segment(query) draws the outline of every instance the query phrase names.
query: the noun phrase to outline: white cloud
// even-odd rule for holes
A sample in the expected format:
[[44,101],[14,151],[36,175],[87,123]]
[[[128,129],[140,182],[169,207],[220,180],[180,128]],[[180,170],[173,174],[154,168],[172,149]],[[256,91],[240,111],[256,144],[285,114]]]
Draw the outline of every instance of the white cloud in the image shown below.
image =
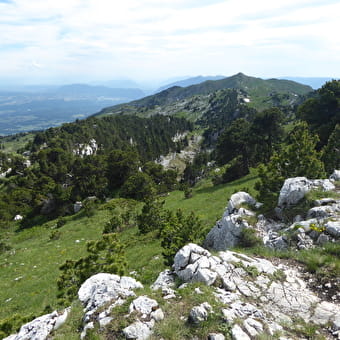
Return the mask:
[[[18,73],[27,77],[56,77],[64,75],[78,77],[86,74],[89,78],[104,77],[109,78],[128,76],[132,78],[167,77],[185,74],[231,74],[239,71],[262,76],[278,76],[284,74],[314,76],[338,76],[336,66],[340,64],[340,38],[338,34],[340,27],[338,16],[340,5],[338,1],[287,0],[283,1],[261,0],[256,1],[244,0],[215,1],[209,0],[127,0],[123,1],[101,0],[17,0],[10,4],[0,3],[0,55],[2,62],[0,73],[7,76]],[[31,67],[35,64],[45,67]]]

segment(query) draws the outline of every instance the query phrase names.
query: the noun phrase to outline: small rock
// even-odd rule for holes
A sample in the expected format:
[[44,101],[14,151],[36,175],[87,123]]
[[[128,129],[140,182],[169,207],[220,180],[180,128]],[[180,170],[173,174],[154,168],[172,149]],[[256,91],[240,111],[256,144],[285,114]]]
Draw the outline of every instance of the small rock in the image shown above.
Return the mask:
[[154,311],[150,314],[151,318],[152,318],[157,322],[162,321],[164,318],[164,314],[161,308],[158,308],[158,309]]
[[157,308],[158,308],[158,304],[156,300],[148,298],[147,296],[140,296],[136,299],[130,304],[129,311],[130,314],[135,311],[136,311],[143,314],[148,314],[148,315]]
[[189,321],[196,324],[200,324],[199,323],[207,320],[210,310],[211,312],[211,307],[206,301],[204,304],[203,302],[200,306],[196,306],[191,309],[189,316]]
[[251,340],[249,336],[243,331],[239,325],[235,324],[232,329],[232,339],[237,340]]
[[225,340],[225,336],[223,334],[219,333],[210,333],[208,336],[208,340]]
[[124,334],[127,339],[145,340],[153,333],[150,329],[146,324],[139,321],[137,321],[122,330]]

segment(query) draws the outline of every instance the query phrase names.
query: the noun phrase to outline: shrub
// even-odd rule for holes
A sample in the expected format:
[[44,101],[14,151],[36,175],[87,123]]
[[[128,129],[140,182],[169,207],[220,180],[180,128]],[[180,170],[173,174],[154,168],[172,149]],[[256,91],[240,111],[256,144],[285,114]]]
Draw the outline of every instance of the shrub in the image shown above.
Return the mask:
[[61,232],[58,230],[54,230],[50,233],[49,237],[50,241],[52,241],[60,239],[61,235]]
[[174,256],[181,247],[190,242],[199,243],[203,237],[202,222],[195,216],[193,212],[186,217],[180,209],[175,213],[167,211],[163,225],[161,233],[161,244],[163,248],[162,254],[166,265],[172,265]]
[[162,208],[164,204],[164,201],[154,200],[147,200],[145,204],[142,209],[142,213],[137,216],[137,222],[138,228],[141,234],[147,233],[151,231],[157,230],[161,231],[163,223],[163,218],[164,212],[163,214]]
[[256,234],[256,230],[252,228],[246,228],[242,229],[239,240],[239,245],[242,247],[249,248],[258,246],[262,245],[262,241]]
[[60,228],[66,224],[66,219],[63,217],[59,217],[57,221],[56,227],[59,228]]
[[72,260],[68,260],[59,268],[62,272],[57,281],[59,303],[63,305],[69,304],[74,299],[81,284],[92,275],[101,272],[123,275],[126,267],[125,257],[123,249],[123,245],[119,242],[116,234],[104,234],[101,240],[97,241],[89,241],[87,244],[87,249],[88,255],[76,261]]
[[104,229],[103,230],[103,234],[107,234],[114,233],[120,230],[123,223],[122,219],[118,215],[114,215],[105,225]]

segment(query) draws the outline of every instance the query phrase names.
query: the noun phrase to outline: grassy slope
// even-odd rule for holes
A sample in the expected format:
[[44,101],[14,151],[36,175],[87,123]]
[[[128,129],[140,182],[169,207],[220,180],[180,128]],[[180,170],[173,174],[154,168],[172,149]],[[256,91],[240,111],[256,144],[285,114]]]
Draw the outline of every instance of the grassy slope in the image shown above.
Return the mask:
[[[102,229],[110,216],[110,210],[104,207],[96,211],[95,215],[89,218],[81,214],[75,215],[67,218],[67,223],[60,229],[61,235],[60,240],[50,241],[49,236],[56,221],[50,222],[41,227],[37,227],[19,232],[14,232],[15,226],[1,233],[6,243],[12,246],[12,250],[0,255],[0,301],[1,305],[0,314],[0,320],[16,313],[25,315],[33,313],[37,315],[42,313],[45,306],[50,304],[54,309],[56,305],[56,280],[59,275],[58,267],[67,259],[77,259],[85,254],[85,245],[86,241],[100,238]],[[213,187],[210,181],[205,181],[193,190],[193,197],[189,199],[184,199],[183,192],[175,191],[166,198],[165,208],[172,209],[180,208],[187,212],[193,211],[204,221],[204,225],[207,230],[212,227],[216,219],[220,217],[231,194],[247,186],[253,192],[253,187],[257,176],[253,173],[244,178],[229,184]],[[136,278],[147,284],[153,282],[159,273],[164,267],[161,255],[161,247],[159,241],[151,238],[152,235],[138,236],[136,227],[125,230],[121,234],[121,238],[127,246],[126,252],[128,263],[128,272],[137,271]]]

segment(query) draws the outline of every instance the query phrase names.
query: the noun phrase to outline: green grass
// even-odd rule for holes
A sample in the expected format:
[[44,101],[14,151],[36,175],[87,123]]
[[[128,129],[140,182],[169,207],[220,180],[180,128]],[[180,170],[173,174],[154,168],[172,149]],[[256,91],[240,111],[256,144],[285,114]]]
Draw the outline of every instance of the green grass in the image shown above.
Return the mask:
[[[51,221],[41,226],[16,232],[17,226],[13,224],[11,228],[2,231],[2,238],[12,249],[0,255],[0,302],[2,307],[0,311],[0,320],[15,313],[26,315],[42,313],[47,305],[56,308],[57,304],[56,294],[57,292],[56,281],[59,275],[59,267],[67,259],[78,259],[86,254],[86,241],[100,239],[103,227],[117,207],[128,206],[125,200],[114,200],[97,210],[93,216],[88,218],[81,213],[66,218],[66,224],[60,228],[60,238],[56,240],[50,240],[50,236],[58,220]],[[216,220],[220,218],[231,194],[244,187],[248,187],[253,193],[253,186],[256,180],[256,174],[252,173],[243,179],[227,184],[214,187],[208,179],[193,189],[193,197],[185,200],[183,192],[179,191],[172,192],[166,199],[165,208],[173,210],[180,208],[187,213],[193,211],[202,219],[207,230],[213,226]],[[126,254],[128,265],[127,274],[136,270],[136,278],[140,280],[145,284],[150,284],[155,280],[159,272],[164,269],[163,259],[161,255],[162,249],[159,241],[154,234],[139,235],[137,228],[133,227],[125,230],[120,234],[120,238],[126,245]],[[140,204],[134,207],[140,209]]]
[[230,197],[235,192],[246,189],[251,195],[255,195],[256,193],[254,186],[258,178],[255,170],[252,170],[250,174],[240,179],[230,183],[213,186],[210,179],[203,180],[197,186],[193,188],[193,196],[187,200],[182,191],[173,191],[165,201],[165,208],[171,210],[182,209],[185,213],[189,213],[192,211],[202,220],[205,228],[211,228],[217,220],[221,218]]
[[11,136],[7,136],[0,139],[0,141],[3,147],[3,151],[7,152],[8,153],[17,152],[18,149],[22,148],[30,141],[32,141],[35,135],[34,133],[21,133],[23,134],[18,134]]

